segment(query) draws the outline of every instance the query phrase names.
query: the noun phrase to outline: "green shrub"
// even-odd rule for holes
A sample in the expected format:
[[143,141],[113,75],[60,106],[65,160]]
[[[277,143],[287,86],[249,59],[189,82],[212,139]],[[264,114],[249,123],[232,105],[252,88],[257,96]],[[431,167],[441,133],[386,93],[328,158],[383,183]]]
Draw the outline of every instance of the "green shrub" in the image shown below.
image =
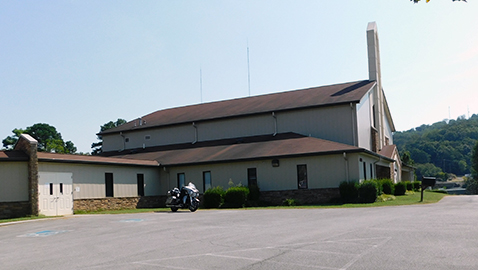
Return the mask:
[[397,196],[405,195],[407,188],[407,186],[405,182],[397,182],[399,183],[395,184],[395,190],[394,195]]
[[413,184],[409,181],[403,181],[406,185],[406,190],[413,191]]
[[392,195],[394,194],[394,185],[391,179],[381,179],[380,182],[382,186],[382,193]]
[[300,205],[299,201],[298,201],[295,199],[291,199],[287,198],[289,199],[285,199],[282,204],[284,206],[296,206]]
[[414,181],[412,182],[413,190],[414,191],[418,191],[420,190],[421,182],[419,181]]
[[360,184],[358,190],[359,202],[364,203],[372,203],[376,201],[378,194],[379,190],[377,181],[371,180],[366,180]]
[[392,201],[396,199],[397,198],[393,195],[385,194],[381,194],[383,195],[378,196],[376,200],[376,202],[381,202]]
[[339,190],[342,202],[345,203],[354,203],[358,201],[358,184],[355,182],[351,182],[343,181],[345,182],[341,182],[339,186]]
[[260,190],[258,186],[256,185],[252,185],[248,187],[249,189],[249,193],[248,200],[251,201],[258,201],[260,197]]
[[203,198],[203,202],[204,208],[216,208],[220,207],[224,200],[224,196],[225,192],[221,186],[211,188],[207,190],[204,194]]
[[383,180],[382,182],[383,179],[372,179],[368,181],[372,181],[376,182],[377,186],[377,196],[378,196],[383,193],[383,182],[382,184]]
[[224,198],[224,203],[226,207],[239,208],[244,206],[248,197],[249,193],[249,189],[247,187],[241,186],[237,186],[235,187],[231,187],[226,190]]

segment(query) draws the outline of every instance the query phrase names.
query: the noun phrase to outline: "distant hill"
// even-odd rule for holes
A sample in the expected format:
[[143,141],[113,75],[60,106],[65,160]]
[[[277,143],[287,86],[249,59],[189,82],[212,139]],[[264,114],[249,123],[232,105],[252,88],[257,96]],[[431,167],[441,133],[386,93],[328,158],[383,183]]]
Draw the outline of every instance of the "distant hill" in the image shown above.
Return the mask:
[[419,180],[422,175],[431,176],[439,174],[440,172],[451,173],[458,175],[470,174],[471,168],[472,150],[478,139],[478,115],[474,115],[468,119],[463,116],[455,120],[443,121],[435,123],[431,125],[425,125],[406,131],[394,133],[394,142],[402,155],[407,151],[410,153],[410,157],[414,161],[414,165],[417,169],[417,176]]

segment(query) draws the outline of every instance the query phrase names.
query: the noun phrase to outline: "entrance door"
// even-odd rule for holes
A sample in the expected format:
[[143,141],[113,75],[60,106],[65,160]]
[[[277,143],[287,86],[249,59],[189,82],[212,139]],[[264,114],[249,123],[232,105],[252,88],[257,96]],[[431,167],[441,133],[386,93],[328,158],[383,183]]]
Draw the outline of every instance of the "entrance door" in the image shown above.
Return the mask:
[[39,172],[39,200],[40,214],[47,216],[69,215],[73,214],[73,206],[72,183],[72,173],[52,172]]

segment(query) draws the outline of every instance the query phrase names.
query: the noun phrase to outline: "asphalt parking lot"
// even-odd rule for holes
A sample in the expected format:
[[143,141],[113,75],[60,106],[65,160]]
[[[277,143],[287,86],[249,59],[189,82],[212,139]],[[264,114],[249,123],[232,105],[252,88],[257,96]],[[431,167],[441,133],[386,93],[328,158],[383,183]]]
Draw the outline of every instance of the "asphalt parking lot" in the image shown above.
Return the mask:
[[115,215],[85,215],[12,224],[0,226],[0,269],[7,269],[254,269],[398,269],[478,269],[478,196],[450,196],[435,204],[391,207],[340,209],[211,210],[202,210],[192,213],[186,211]]

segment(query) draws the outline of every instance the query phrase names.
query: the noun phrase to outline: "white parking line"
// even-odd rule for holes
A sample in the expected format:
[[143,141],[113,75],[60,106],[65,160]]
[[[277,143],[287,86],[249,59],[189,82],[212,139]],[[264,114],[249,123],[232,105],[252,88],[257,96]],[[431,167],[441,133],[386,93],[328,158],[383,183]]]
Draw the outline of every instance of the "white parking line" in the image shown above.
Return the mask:
[[[297,268],[306,268],[330,270],[345,270],[349,268],[365,255],[389,241],[392,237],[377,237],[373,238],[357,238],[332,240],[309,242],[286,245],[263,247],[258,247],[243,249],[204,253],[192,255],[153,259],[142,261],[132,262],[135,264],[147,265],[172,269],[193,269],[189,267],[186,268],[174,265],[172,262],[182,261],[182,263],[191,264],[186,261],[189,259],[194,259],[194,264],[196,270],[208,270],[208,265],[198,265],[198,261],[194,258],[203,257],[208,257],[212,260],[220,258],[253,262],[252,265],[259,263],[269,264],[277,264],[279,269],[281,264],[285,269]],[[317,250],[312,249],[314,245],[320,245],[326,243],[332,243],[337,244],[341,247],[352,245],[360,247],[361,253],[351,252],[343,252],[331,250],[327,250],[327,247],[317,246]],[[294,262],[288,261],[287,254],[291,256],[290,252],[296,252],[300,254],[307,253],[315,253],[318,255],[311,257],[315,260],[309,264],[301,262]],[[333,255],[326,257],[329,265],[323,264],[316,264],[320,259],[320,254]],[[260,252],[254,253],[254,251],[263,251],[270,250],[273,254],[266,254],[261,256]],[[258,257],[245,256],[241,256],[241,253],[251,252]],[[205,259],[206,264],[210,263],[209,259]],[[306,248],[301,248],[297,246],[309,246]]]

